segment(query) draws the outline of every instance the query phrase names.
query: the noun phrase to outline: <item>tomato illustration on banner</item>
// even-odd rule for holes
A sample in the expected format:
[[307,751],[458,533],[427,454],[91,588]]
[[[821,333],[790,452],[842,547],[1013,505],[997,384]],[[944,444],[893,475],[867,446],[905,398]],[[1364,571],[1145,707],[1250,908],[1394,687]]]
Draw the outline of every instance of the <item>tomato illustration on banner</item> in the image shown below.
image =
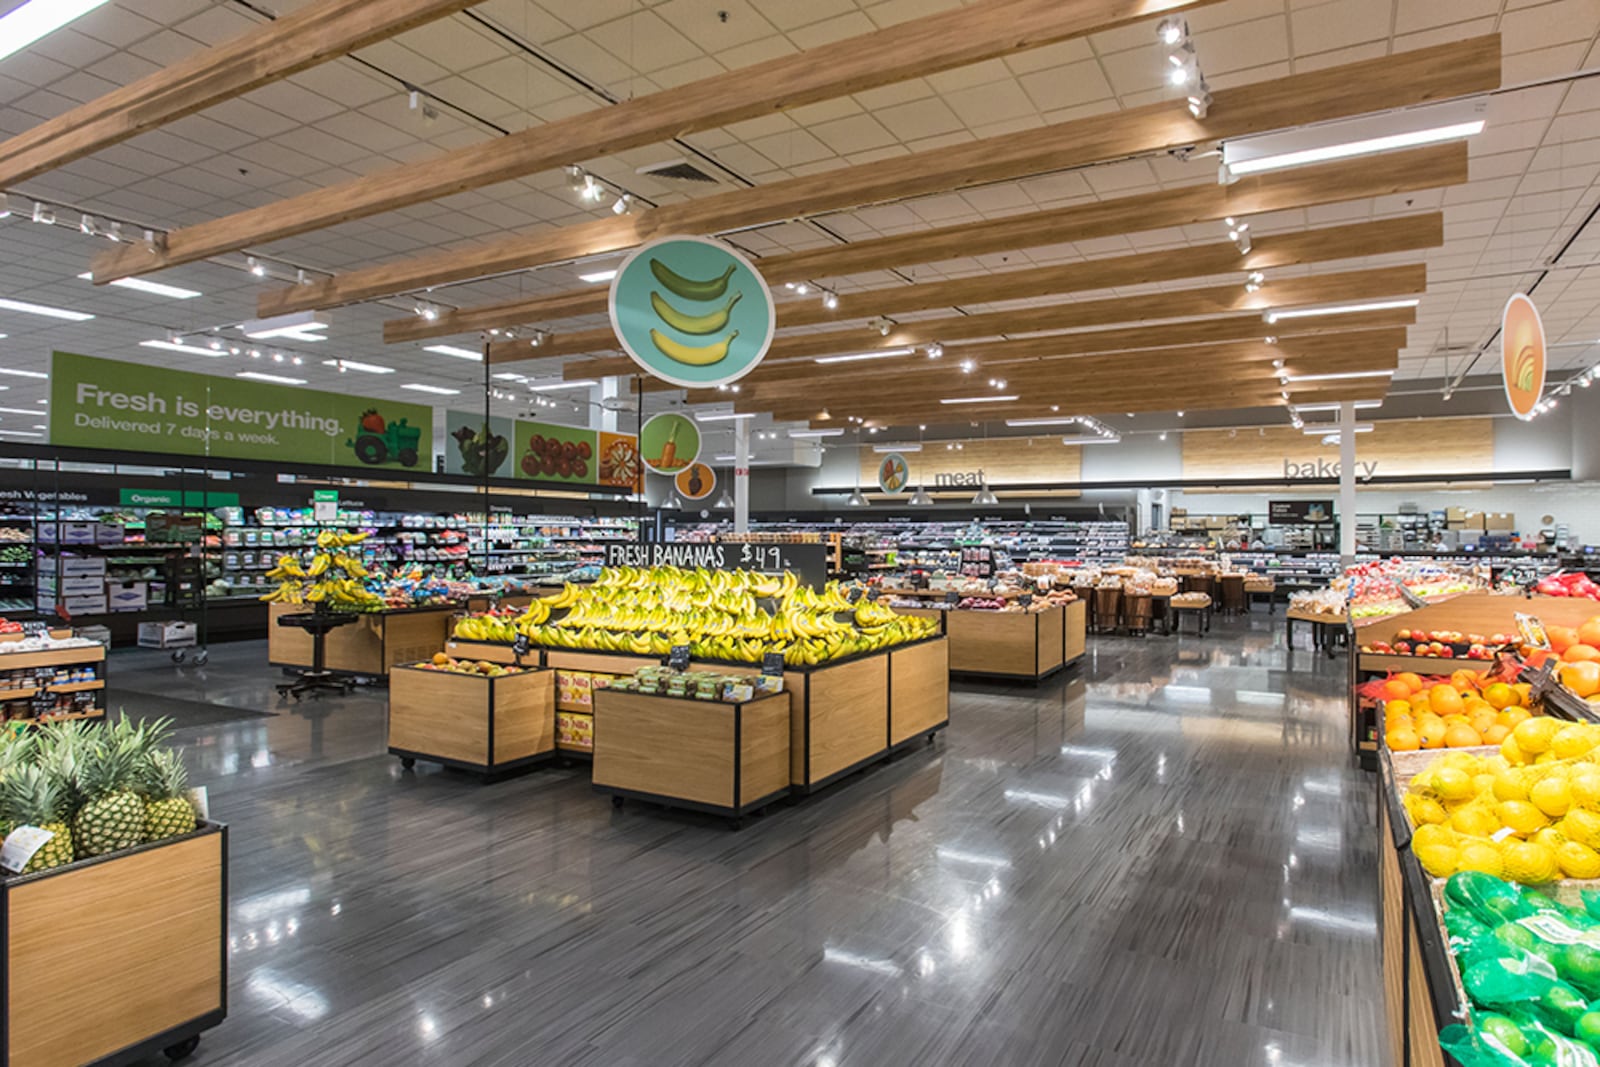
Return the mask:
[[662,413],[654,416],[644,423],[641,431],[639,445],[640,458],[646,468],[658,474],[674,475],[692,465],[698,458],[701,447],[700,433],[695,423],[685,415],[674,413]]
[[670,236],[640,246],[620,267],[610,290],[609,308],[612,325],[621,346],[636,363],[653,377],[687,388],[706,388],[735,381],[757,366],[766,354],[775,332],[775,310],[770,290],[750,259],[723,242],[699,236]]
[[714,470],[701,462],[694,462],[676,475],[675,484],[680,495],[687,500],[699,500],[707,498],[714,492],[717,482]]
[[1546,353],[1545,336],[1541,318],[1537,308],[1529,297],[1517,292],[1508,301],[1503,311],[1501,336],[1503,381],[1509,405],[1516,416],[1525,421],[1532,418],[1543,392],[1546,373]]
[[878,466],[877,479],[880,490],[887,494],[896,495],[903,491],[910,479],[909,464],[903,455],[897,452],[884,455]]

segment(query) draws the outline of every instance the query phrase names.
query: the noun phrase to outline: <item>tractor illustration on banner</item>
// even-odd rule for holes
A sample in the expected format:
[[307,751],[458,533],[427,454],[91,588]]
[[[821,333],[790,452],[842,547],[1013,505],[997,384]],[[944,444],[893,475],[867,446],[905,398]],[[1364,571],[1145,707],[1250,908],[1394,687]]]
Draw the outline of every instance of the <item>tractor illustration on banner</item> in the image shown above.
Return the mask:
[[389,424],[376,409],[369,409],[360,416],[357,433],[353,440],[347,440],[346,446],[352,448],[358,461],[367,465],[382,465],[392,460],[405,467],[415,467],[418,461],[421,429],[409,425],[405,418]]

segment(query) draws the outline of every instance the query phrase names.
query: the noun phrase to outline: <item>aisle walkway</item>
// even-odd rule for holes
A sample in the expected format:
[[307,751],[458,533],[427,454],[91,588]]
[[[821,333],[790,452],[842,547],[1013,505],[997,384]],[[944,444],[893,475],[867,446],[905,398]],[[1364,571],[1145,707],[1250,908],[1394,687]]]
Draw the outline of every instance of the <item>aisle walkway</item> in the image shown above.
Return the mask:
[[275,705],[261,643],[217,647],[208,668],[179,670],[151,652],[115,655],[112,701],[146,714],[174,699],[195,777],[233,830],[232,1018],[203,1039],[196,1063],[224,1067],[451,1065],[493,1067],[1064,1065],[1075,1067],[1383,1067],[1371,783],[1345,756],[1341,664],[1298,650],[1288,672],[1280,619],[1245,622],[1220,622],[1207,639],[1092,639],[1089,660],[1041,688],[958,685],[944,739],[732,834],[711,821],[630,806],[619,814],[591,791],[583,770],[551,770],[487,788],[450,773],[405,774],[383,753],[382,691],[298,709]]

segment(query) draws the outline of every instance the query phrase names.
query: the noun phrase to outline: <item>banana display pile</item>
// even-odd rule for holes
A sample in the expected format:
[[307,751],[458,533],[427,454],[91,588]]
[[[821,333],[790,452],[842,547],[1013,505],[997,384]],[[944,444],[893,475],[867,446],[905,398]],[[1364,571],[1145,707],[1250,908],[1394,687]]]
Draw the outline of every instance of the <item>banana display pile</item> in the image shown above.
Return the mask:
[[525,633],[536,646],[665,656],[674,645],[688,645],[691,657],[758,663],[767,652],[782,652],[788,666],[814,665],[927,638],[939,631],[935,620],[901,616],[886,606],[864,600],[852,601],[846,587],[831,581],[821,593],[802,585],[791,571],[777,577],[742,570],[726,571],[623,567],[605,569],[588,589],[568,584],[559,594],[536,601],[521,615],[473,615],[458,622],[455,632],[457,639],[508,642]]
[[325,530],[317,535],[317,551],[310,564],[303,567],[298,557],[290,554],[280,556],[275,567],[267,572],[267,577],[279,579],[281,583],[276,590],[259,598],[265,601],[299,605],[323,603],[334,610],[356,612],[380,611],[388,606],[385,598],[367,588],[362,582],[373,575],[360,559],[341,550],[366,539],[370,532],[352,533]]

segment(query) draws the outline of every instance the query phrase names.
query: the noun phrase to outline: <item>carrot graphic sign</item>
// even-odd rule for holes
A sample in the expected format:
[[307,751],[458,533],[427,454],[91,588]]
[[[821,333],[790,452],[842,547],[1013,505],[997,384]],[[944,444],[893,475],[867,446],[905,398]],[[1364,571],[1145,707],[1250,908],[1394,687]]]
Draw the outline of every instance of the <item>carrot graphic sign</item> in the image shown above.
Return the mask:
[[1503,382],[1511,410],[1521,420],[1531,419],[1544,389],[1546,370],[1546,354],[1545,335],[1538,309],[1527,295],[1516,293],[1509,299],[1503,311],[1501,337]]

